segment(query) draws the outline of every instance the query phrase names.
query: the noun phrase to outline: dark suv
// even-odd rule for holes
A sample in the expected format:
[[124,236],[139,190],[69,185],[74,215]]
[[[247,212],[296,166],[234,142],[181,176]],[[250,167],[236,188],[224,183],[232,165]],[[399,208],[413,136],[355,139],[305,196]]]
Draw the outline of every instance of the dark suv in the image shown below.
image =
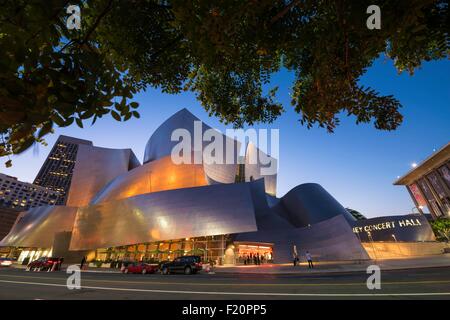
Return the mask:
[[166,275],[173,272],[174,273],[178,272],[183,273],[188,275],[197,273],[198,271],[202,270],[202,264],[200,256],[184,256],[182,257],[177,257],[174,261],[162,264],[160,268],[162,274]]

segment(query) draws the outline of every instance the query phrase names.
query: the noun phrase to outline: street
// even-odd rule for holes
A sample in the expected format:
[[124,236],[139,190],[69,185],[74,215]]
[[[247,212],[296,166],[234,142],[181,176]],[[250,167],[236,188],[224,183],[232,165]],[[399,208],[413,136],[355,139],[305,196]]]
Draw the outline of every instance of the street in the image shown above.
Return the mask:
[[195,300],[200,299],[303,299],[450,299],[450,267],[403,270],[381,271],[381,290],[368,290],[366,284],[368,275],[364,272],[356,272],[336,274],[312,275],[279,275],[227,274],[168,275],[152,274],[148,275],[132,274],[98,273],[82,272],[81,277],[81,289],[69,290],[66,286],[66,281],[69,275],[62,271],[50,273],[44,272],[27,272],[22,269],[6,268],[0,269],[0,300],[17,299],[44,300],[67,299],[71,300],[86,299],[148,299],[152,300],[165,299]]

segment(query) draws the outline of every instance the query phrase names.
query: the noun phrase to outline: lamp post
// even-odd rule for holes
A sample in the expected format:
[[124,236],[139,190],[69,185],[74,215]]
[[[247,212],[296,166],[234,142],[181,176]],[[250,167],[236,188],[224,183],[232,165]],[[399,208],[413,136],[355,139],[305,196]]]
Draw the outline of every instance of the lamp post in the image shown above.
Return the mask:
[[400,246],[395,235],[394,234],[390,235],[393,237],[397,245],[398,254],[401,255],[401,251]]
[[376,250],[373,243],[373,239],[371,235],[371,232],[369,231],[367,231],[367,235],[371,243],[375,258],[375,261],[377,261],[377,255]]
[[[360,243],[361,245],[362,243],[362,242],[359,232],[356,232],[357,238],[359,239]],[[363,259],[362,254],[363,256],[362,250],[360,253],[360,258],[359,263],[360,265]]]
[[417,206],[412,207],[412,214],[415,214],[414,209],[417,209],[418,213],[418,214],[422,214],[423,206],[420,205],[420,206],[417,207]]

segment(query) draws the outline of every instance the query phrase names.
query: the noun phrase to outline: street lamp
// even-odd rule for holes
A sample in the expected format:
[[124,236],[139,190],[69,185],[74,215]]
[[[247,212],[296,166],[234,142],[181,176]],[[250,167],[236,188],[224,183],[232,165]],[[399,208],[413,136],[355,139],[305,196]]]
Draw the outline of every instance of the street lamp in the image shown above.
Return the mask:
[[417,209],[418,213],[421,214],[424,207],[420,205],[420,206],[417,207],[417,206],[412,207],[412,214],[415,214],[414,209]]
[[397,240],[395,235],[393,233],[392,236],[394,239],[396,243],[398,252],[398,255],[401,256],[401,250],[400,245]]
[[375,262],[377,259],[377,255],[375,247],[373,243],[373,239],[370,231],[367,231],[367,235],[371,243],[375,258]]

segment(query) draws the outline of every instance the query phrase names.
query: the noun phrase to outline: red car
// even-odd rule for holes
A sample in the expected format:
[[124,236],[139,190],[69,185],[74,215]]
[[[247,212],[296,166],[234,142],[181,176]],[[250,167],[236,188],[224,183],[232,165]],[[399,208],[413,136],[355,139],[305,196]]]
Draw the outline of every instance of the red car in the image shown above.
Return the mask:
[[158,265],[152,265],[145,263],[130,263],[125,267],[123,268],[122,272],[125,273],[137,273],[141,274],[154,273],[159,270],[158,269]]
[[54,264],[56,264],[56,270],[59,270],[61,258],[51,257],[42,257],[36,260],[35,260],[28,264],[27,269],[32,271],[36,270],[43,271],[51,270],[52,269]]

